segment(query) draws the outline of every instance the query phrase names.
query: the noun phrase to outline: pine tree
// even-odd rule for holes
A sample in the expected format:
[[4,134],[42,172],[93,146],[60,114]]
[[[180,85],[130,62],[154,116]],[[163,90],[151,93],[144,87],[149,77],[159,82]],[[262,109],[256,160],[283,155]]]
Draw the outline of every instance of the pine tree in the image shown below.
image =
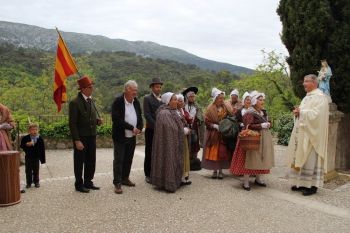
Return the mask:
[[303,77],[308,74],[316,74],[320,67],[320,59],[326,59],[333,72],[333,76],[331,80],[331,93],[332,99],[343,112],[350,112],[350,42],[349,38],[350,32],[350,0],[281,0],[277,12],[280,17],[283,27],[281,38],[289,53],[287,61],[290,67],[291,77],[295,94],[301,98],[305,95],[302,85]]

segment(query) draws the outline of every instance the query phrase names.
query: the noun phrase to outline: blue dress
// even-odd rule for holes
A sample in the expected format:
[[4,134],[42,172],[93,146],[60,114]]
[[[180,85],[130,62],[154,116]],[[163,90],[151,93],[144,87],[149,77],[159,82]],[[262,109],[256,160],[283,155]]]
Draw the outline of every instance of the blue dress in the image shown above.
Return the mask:
[[319,89],[325,94],[330,96],[330,87],[329,82],[332,75],[332,72],[330,67],[328,65],[325,71],[320,70],[318,77],[319,83]]

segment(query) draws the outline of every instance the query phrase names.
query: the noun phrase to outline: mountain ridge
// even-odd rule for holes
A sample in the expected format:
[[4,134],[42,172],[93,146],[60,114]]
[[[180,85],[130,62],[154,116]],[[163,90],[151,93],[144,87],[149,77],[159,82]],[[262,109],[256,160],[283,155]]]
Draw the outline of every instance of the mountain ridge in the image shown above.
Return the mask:
[[[227,63],[219,62],[199,57],[184,50],[177,48],[166,46],[150,41],[130,41],[122,39],[113,39],[100,35],[94,35],[83,33],[60,31],[72,53],[87,53],[103,51],[109,52],[123,51],[130,52],[143,57],[148,57],[156,59],[171,60],[186,64],[193,64],[205,70],[218,72],[222,70],[227,70],[235,74],[249,74],[253,72],[253,70],[243,67],[234,65]],[[5,21],[0,21],[0,43],[9,43],[19,47],[30,48],[36,48],[48,51],[55,51],[57,44],[57,34],[55,29],[47,29],[42,27],[20,23],[9,22]]]

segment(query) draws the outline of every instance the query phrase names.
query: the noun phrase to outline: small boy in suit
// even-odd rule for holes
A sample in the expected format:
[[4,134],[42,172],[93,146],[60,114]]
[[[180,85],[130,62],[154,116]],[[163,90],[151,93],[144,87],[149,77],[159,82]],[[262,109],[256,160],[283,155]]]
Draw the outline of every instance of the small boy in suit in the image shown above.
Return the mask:
[[23,137],[21,141],[21,147],[25,153],[25,161],[26,183],[26,188],[30,188],[33,182],[35,186],[37,188],[41,187],[40,186],[39,179],[39,160],[42,164],[46,164],[45,151],[45,147],[44,142],[42,138],[39,134],[39,128],[37,124],[31,123],[28,128],[29,134]]

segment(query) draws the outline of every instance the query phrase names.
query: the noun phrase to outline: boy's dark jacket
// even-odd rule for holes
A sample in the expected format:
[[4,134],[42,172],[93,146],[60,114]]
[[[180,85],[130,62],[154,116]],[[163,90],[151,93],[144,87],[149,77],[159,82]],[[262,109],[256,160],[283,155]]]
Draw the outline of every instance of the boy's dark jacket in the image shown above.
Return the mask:
[[34,146],[27,146],[26,143],[31,141],[31,138],[29,134],[22,138],[20,147],[22,148],[26,155],[27,156],[30,158],[38,158],[42,164],[46,163],[45,148],[44,142],[42,138],[42,137],[39,136],[36,143],[35,142]]

